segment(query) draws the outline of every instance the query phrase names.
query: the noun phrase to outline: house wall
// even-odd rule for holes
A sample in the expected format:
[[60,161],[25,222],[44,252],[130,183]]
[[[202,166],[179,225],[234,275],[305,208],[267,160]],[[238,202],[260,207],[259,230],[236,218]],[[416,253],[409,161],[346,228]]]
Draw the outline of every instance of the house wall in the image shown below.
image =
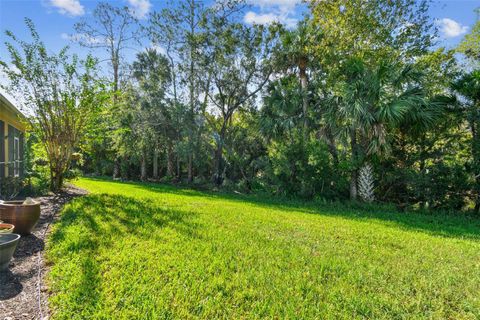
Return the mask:
[[[3,134],[0,134],[0,139],[2,140],[0,143],[0,178],[7,177],[13,174],[13,164],[8,162],[11,161],[12,153],[8,151],[12,148],[14,137],[18,137],[20,144],[20,160],[23,160],[23,151],[24,139],[25,125],[22,120],[22,115],[7,99],[0,94],[0,130],[3,130]],[[23,175],[23,161],[20,170],[20,175]]]
[[[5,123],[4,121],[0,119],[0,179],[4,178],[5,176],[5,167],[6,154],[8,154],[4,152],[8,151],[6,148],[6,143],[5,139],[6,135],[6,130]],[[1,118],[1,114],[0,112],[0,116]]]

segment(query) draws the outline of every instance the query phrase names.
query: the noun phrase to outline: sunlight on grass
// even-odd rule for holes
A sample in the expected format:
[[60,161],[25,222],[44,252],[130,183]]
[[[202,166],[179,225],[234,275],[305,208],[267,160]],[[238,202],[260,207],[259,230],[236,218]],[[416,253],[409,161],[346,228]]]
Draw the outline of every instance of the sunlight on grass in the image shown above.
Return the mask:
[[324,319],[379,318],[476,318],[480,316],[480,226],[465,217],[439,217],[410,214],[364,212],[289,202],[200,192],[150,184],[122,183],[81,178],[76,184],[90,191],[90,195],[75,200],[66,207],[48,240],[47,257],[52,266],[48,279],[53,294],[50,300],[54,319],[109,319],[230,318],[320,318]]

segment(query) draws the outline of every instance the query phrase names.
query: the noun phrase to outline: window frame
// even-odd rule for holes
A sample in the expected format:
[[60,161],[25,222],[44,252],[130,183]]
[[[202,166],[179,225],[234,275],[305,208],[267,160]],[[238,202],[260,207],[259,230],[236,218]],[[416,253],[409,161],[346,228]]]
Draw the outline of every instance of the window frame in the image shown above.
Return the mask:
[[20,167],[21,163],[20,156],[20,137],[16,136],[14,137],[13,148],[13,176],[15,177],[19,177],[20,175]]

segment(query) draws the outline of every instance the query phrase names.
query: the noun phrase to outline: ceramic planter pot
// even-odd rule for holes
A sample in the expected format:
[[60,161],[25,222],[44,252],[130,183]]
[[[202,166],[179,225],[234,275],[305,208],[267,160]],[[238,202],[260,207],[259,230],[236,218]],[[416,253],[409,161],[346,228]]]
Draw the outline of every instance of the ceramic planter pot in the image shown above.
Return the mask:
[[12,233],[8,234],[0,234],[0,271],[6,270],[8,267],[10,261],[14,253],[20,238],[20,234],[15,234]]
[[12,233],[14,229],[14,225],[6,223],[1,223],[0,221],[0,234]]
[[40,203],[27,204],[23,204],[23,201],[7,201],[0,203],[0,219],[5,223],[13,224],[15,227],[13,232],[23,235],[30,234],[32,230],[38,221],[40,216]]

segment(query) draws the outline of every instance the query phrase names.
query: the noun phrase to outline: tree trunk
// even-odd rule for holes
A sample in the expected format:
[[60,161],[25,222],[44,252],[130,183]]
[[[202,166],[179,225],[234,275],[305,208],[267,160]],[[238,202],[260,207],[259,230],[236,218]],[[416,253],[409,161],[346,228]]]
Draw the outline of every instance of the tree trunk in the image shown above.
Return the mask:
[[156,146],[154,150],[153,161],[153,177],[154,179],[158,179],[159,175],[158,164],[159,156],[159,152],[157,147]]
[[174,160],[172,148],[171,144],[169,141],[167,148],[167,176],[171,178],[174,177],[175,173],[174,172]]
[[352,170],[351,174],[350,183],[350,200],[355,201],[357,200],[358,191],[357,187],[358,181],[358,175],[357,170]]
[[187,171],[187,180],[190,184],[193,180],[193,156],[195,148],[195,143],[194,139],[195,135],[195,115],[196,93],[195,95],[196,90],[194,74],[195,74],[195,52],[197,47],[196,42],[194,35],[196,34],[195,29],[195,1],[190,2],[190,18],[189,22],[190,28],[190,33],[192,41],[191,43],[190,41],[189,54],[190,61],[189,66],[189,86],[190,102],[191,130],[188,142],[189,142],[188,158]]
[[[119,80],[118,63],[117,63],[114,55],[113,54],[114,51],[112,49],[112,60],[111,58],[113,69],[113,77],[114,75],[113,84],[114,93],[113,96],[113,107],[115,110],[115,108],[117,104],[117,93]],[[114,161],[113,175],[113,179],[118,179],[120,176],[120,160],[116,155]]]
[[51,168],[50,190],[55,193],[60,191],[63,186],[63,174],[62,170],[55,168]]
[[242,176],[246,183],[247,189],[249,191],[251,191],[252,187],[250,179],[248,177],[243,169],[241,165],[239,165],[239,169],[241,174],[242,174]]
[[119,65],[118,56],[113,55],[112,59],[113,75],[114,79],[113,84],[114,88],[113,88],[115,92],[114,93],[114,106],[116,103],[116,97],[119,86]]
[[358,190],[358,162],[357,164],[358,158],[358,150],[357,139],[355,129],[351,129],[351,161],[352,169],[351,167],[350,189],[350,200],[355,201],[357,200]]
[[120,175],[120,166],[119,159],[116,157],[114,160],[113,175],[113,179],[118,179]]
[[176,176],[177,180],[180,180],[181,176],[181,170],[180,159],[177,154],[176,161]]
[[213,181],[216,185],[220,186],[223,182],[223,136],[221,136],[219,142],[217,143],[217,147],[215,151],[215,155],[214,160],[215,158],[214,167],[214,172]]
[[[422,141],[426,138],[424,133],[418,147],[420,156],[419,167],[419,171],[421,175],[422,179],[422,181],[426,181],[424,180],[426,173],[425,169],[426,165],[426,160],[428,157],[428,152],[425,151],[425,149],[424,145]],[[420,208],[425,209],[429,208],[428,207],[429,199],[426,195],[430,194],[429,190],[429,186],[424,186],[424,190],[423,195],[420,199],[419,204]]]
[[188,183],[191,183],[193,180],[193,151],[192,149],[190,155],[189,153],[188,162]]
[[339,160],[337,148],[335,144],[335,139],[332,133],[328,128],[326,131],[326,137],[328,149],[333,159],[333,163],[335,168],[338,168],[339,166]]
[[147,172],[147,165],[146,156],[147,158],[146,151],[144,150],[142,151],[141,162],[141,180],[144,181],[146,180]]
[[375,201],[375,184],[373,172],[373,168],[369,162],[365,161],[362,167],[358,170],[357,185],[357,190],[360,197],[362,201],[369,203]]
[[217,186],[221,185],[223,181],[222,174],[222,166],[223,150],[223,146],[222,142],[219,141],[219,142],[216,149],[214,159],[214,170],[213,181]]
[[214,172],[212,180],[218,186],[222,184],[223,180],[222,175],[223,177],[223,145],[225,137],[226,131],[226,127],[229,119],[225,119],[219,134],[219,137],[217,143],[217,147],[215,151],[214,160]]

